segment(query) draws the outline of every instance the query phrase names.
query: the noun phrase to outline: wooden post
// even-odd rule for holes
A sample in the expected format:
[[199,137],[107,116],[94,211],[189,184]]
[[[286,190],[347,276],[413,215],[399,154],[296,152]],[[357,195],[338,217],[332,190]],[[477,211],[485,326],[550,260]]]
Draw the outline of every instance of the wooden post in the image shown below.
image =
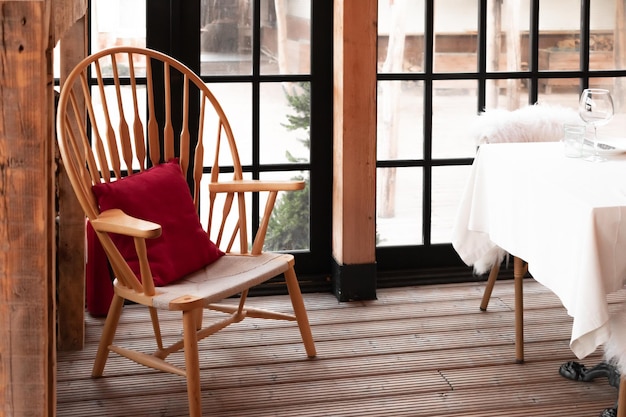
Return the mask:
[[332,226],[333,230],[333,256],[340,270],[334,277],[335,293],[340,300],[375,298],[376,278],[375,258],[376,176],[376,89],[377,35],[377,0],[341,0],[335,2],[334,23],[334,169]]
[[50,35],[50,1],[0,1],[0,31],[2,35],[0,53],[0,159],[0,415],[13,416],[42,416],[54,414],[54,372],[55,362],[54,335],[54,238],[52,100]]
[[[626,23],[624,20],[626,17],[626,0],[616,0],[615,20],[614,39],[614,44],[613,48],[615,68],[618,69],[622,69],[626,67]],[[616,112],[621,112],[624,102],[624,92],[626,89],[622,77],[616,77],[612,95],[615,102]]]
[[[58,207],[59,211],[58,230],[58,314],[58,350],[79,350],[83,348],[84,342],[85,281],[85,215],[77,200],[63,168],[62,162],[59,160],[58,191]],[[83,16],[64,33],[60,45],[60,68],[62,85],[66,77],[75,65],[86,56],[87,48],[86,18]]]
[[62,33],[68,24],[84,14],[87,0],[55,0],[53,11],[52,0],[33,1],[0,1],[0,121],[0,233],[0,416],[54,416],[56,411],[55,386],[56,349],[55,336],[56,312],[55,274],[54,135],[52,50],[57,39],[54,33]]

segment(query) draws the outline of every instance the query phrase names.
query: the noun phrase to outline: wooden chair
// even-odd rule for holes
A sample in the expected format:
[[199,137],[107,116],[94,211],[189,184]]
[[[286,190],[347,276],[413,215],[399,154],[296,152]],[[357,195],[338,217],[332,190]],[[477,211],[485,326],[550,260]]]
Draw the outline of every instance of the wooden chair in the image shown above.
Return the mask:
[[[156,51],[131,47],[116,47],[87,56],[70,74],[61,89],[57,117],[58,141],[64,167],[86,216],[96,231],[115,274],[114,295],[106,320],[92,372],[93,377],[101,377],[110,351],[149,367],[183,376],[187,383],[189,416],[202,416],[198,341],[246,317],[293,320],[297,322],[306,353],[310,359],[316,356],[315,346],[294,266],[294,258],[291,254],[262,252],[263,243],[273,205],[279,192],[303,190],[303,181],[265,181],[245,179],[230,124],[220,105],[205,83],[188,68],[174,59]],[[207,237],[226,254],[206,266],[164,286],[155,286],[154,262],[164,259],[149,259],[154,242],[166,239],[165,228],[155,222],[136,218],[115,207],[101,210],[103,203],[96,190],[144,180],[159,167],[168,167],[173,163],[180,176],[192,186],[185,187],[197,224],[200,201],[210,204],[207,227],[201,239],[202,248]],[[156,341],[155,352],[146,353],[115,345],[113,339],[126,300],[148,307]],[[249,307],[246,302],[249,289],[280,274],[284,275],[294,314],[266,311]],[[182,312],[182,339],[164,346],[159,325],[158,309]],[[246,193],[262,193],[267,199],[258,230],[249,245],[246,204]],[[121,235],[130,237],[132,255],[137,257],[138,271],[117,243]],[[203,308],[225,314],[223,319],[203,327]],[[182,121],[173,120],[171,97],[182,96]],[[167,361],[168,355],[184,350],[184,369]],[[200,103],[199,117],[188,112],[190,102]],[[164,113],[159,119],[155,105],[158,96],[163,101]],[[91,90],[88,84],[89,71],[93,71],[95,86]],[[239,295],[239,304],[219,301]],[[113,82],[105,83],[104,71],[110,71]],[[192,143],[191,131],[199,132],[197,143]],[[212,161],[211,169],[202,169],[206,161]],[[160,201],[159,189],[148,196],[157,195],[156,202]],[[178,162],[165,163],[177,157]],[[142,100],[148,101],[141,109]]]
[[[563,136],[562,130],[564,123],[580,123],[580,119],[576,111],[565,107],[550,105],[531,105],[512,111],[501,109],[496,109],[482,113],[472,128],[477,145],[487,143],[557,141],[561,140]],[[528,271],[528,264],[520,258],[513,257],[513,266],[515,301],[515,360],[519,363],[524,363],[523,304],[523,279]],[[488,254],[486,261],[479,266],[475,265],[475,271],[480,274],[488,267],[489,273],[480,306],[480,311],[486,311],[490,300],[495,283],[499,275],[501,265],[506,252],[499,248],[495,248]]]

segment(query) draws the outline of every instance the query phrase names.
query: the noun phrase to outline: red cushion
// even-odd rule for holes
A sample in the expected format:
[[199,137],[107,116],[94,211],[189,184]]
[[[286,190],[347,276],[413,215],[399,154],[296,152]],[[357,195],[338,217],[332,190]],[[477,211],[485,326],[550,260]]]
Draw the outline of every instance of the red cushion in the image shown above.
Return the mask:
[[[146,240],[148,256],[155,286],[163,286],[175,281],[215,261],[224,254],[216,245],[211,242],[201,225],[186,182],[179,167],[178,162],[175,160],[155,166],[143,172],[109,183],[96,184],[93,189],[101,211],[117,208],[131,216],[161,224],[162,234],[159,238]],[[140,277],[139,263],[132,237],[112,234],[111,238],[136,275]]]

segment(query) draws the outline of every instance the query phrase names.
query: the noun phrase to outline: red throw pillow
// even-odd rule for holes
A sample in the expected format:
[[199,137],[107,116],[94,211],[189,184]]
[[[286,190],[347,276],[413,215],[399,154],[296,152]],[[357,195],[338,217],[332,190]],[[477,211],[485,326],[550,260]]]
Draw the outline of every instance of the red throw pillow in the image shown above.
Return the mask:
[[[175,281],[215,261],[224,254],[209,238],[201,225],[191,197],[190,191],[176,159],[157,165],[143,172],[109,183],[101,183],[92,187],[101,210],[120,209],[128,215],[160,224],[162,228],[162,234],[159,238],[146,240],[148,257],[155,285],[162,286]],[[140,277],[139,263],[132,237],[111,233],[111,238],[136,275]]]

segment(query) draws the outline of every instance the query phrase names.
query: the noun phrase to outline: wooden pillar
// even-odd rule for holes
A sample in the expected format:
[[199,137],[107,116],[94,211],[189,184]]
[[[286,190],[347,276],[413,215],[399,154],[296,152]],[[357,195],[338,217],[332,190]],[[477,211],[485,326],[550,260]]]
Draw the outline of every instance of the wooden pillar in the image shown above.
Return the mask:
[[376,297],[375,229],[376,219],[376,91],[377,35],[377,0],[339,0],[335,2],[334,21],[334,149],[333,210],[332,214],[333,238],[332,246],[335,269],[333,273],[333,285],[335,294],[340,301],[371,299]]
[[13,416],[39,416],[54,415],[55,403],[54,369],[55,365],[54,327],[54,220],[53,189],[52,88],[50,81],[52,57],[50,45],[50,0],[44,1],[0,1],[0,109],[0,223],[0,415]]
[[[58,228],[58,278],[57,282],[58,294],[58,350],[79,350],[83,348],[84,342],[85,282],[85,215],[78,202],[59,159],[58,192],[58,207],[59,211]],[[87,55],[87,29],[86,18],[83,16],[66,31],[61,39],[60,46],[60,73],[62,86],[66,77],[76,64]]]

